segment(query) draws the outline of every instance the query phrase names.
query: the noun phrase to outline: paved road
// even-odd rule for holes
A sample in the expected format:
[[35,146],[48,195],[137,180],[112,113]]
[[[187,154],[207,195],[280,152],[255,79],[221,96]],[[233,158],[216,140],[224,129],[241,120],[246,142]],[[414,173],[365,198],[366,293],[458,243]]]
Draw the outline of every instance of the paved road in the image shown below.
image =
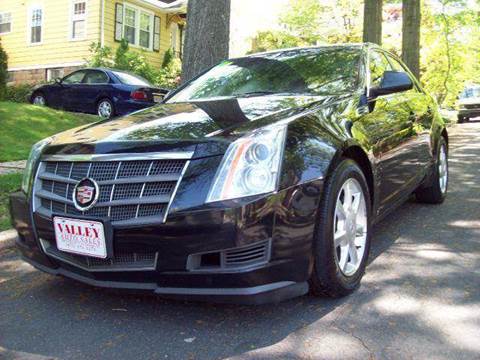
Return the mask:
[[452,150],[450,163],[452,174],[449,198],[443,206],[426,206],[410,201],[376,228],[370,262],[362,285],[358,292],[343,300],[330,300],[307,296],[274,306],[249,307],[175,302],[148,296],[133,295],[93,288],[71,281],[45,275],[22,263],[12,250],[0,255],[0,358],[30,357],[35,355],[72,359],[332,359],[480,359],[480,122],[457,127],[451,134]]

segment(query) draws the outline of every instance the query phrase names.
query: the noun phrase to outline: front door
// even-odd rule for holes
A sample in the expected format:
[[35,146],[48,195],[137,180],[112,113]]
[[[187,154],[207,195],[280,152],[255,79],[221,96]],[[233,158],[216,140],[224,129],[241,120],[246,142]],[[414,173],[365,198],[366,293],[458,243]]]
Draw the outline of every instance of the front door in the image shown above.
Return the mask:
[[[408,91],[374,97],[368,97],[368,112],[360,117],[351,131],[357,131],[362,133],[364,145],[368,147],[377,162],[378,180],[377,188],[379,192],[377,199],[377,214],[382,213],[395,204],[410,190],[415,180],[416,159],[412,147],[414,116],[410,107]],[[369,55],[369,82],[367,86],[371,89],[379,86],[385,72],[393,69],[382,51],[371,51]]]
[[408,74],[414,84],[414,88],[406,92],[410,108],[413,123],[412,130],[413,134],[412,141],[412,148],[416,157],[415,162],[417,166],[415,171],[417,180],[417,183],[421,182],[425,176],[429,167],[434,159],[431,144],[431,139],[430,132],[434,118],[434,104],[432,99],[422,90],[420,85],[413,75],[397,60],[387,54],[387,57],[395,71],[402,71]]
[[76,106],[78,99],[78,91],[85,76],[87,71],[85,70],[79,70],[67,76],[62,80],[61,85],[62,89],[60,95],[60,99],[61,107],[66,110],[71,111],[77,111]]

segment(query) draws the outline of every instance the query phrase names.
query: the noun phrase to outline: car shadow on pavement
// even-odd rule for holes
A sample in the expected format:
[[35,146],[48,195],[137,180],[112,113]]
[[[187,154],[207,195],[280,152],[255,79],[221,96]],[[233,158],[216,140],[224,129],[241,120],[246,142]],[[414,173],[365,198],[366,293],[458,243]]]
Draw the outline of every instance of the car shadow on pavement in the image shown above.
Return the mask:
[[22,262],[13,251],[4,253],[0,265],[0,348],[67,359],[202,359],[237,358],[253,359],[340,358],[479,358],[480,293],[478,286],[480,258],[480,181],[480,143],[461,142],[450,162],[453,180],[446,203],[441,206],[420,205],[412,199],[376,226],[366,275],[359,290],[344,299],[317,298],[309,295],[274,305],[242,306],[165,300],[155,296],[94,288],[71,280],[53,277],[34,270]]

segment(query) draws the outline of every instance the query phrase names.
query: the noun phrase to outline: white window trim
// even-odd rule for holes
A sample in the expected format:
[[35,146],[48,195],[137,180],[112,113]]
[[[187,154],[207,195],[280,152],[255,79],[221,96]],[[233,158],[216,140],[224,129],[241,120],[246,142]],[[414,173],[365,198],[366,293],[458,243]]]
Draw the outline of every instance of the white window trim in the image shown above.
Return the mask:
[[10,31],[6,32],[0,32],[0,35],[4,35],[9,34],[13,31],[13,13],[10,11],[2,11],[4,12],[0,12],[0,15],[10,14]]
[[[44,38],[44,24],[45,12],[42,5],[38,4],[34,4],[29,7],[28,10],[27,14],[28,18],[27,25],[28,23],[27,32],[27,44],[30,46],[38,46],[43,44]],[[41,24],[41,41],[36,43],[32,43],[31,40],[32,17],[34,10],[40,10],[42,11]]]
[[[64,71],[64,69],[62,68],[49,68],[47,69],[46,70],[46,79],[47,81],[51,81],[55,80],[56,77],[52,77],[52,71],[58,70],[62,70],[63,73]],[[62,78],[63,78],[63,75],[59,77]]]
[[[122,36],[125,39],[125,31],[126,9],[129,8],[135,11],[135,44],[129,44],[129,46],[150,51],[153,51],[154,31],[154,23],[155,13],[151,11],[124,1],[123,6],[124,8],[123,13]],[[149,48],[140,46],[140,17],[141,12],[150,16],[150,31]]]
[[[83,41],[87,39],[88,37],[88,0],[71,0],[70,3],[69,32],[68,30],[69,37],[69,41]],[[73,21],[83,20],[84,22],[84,36],[82,37],[74,38],[73,35]],[[74,7],[76,3],[82,3],[80,2],[85,2],[85,14],[84,14],[80,16],[75,16],[74,11]]]

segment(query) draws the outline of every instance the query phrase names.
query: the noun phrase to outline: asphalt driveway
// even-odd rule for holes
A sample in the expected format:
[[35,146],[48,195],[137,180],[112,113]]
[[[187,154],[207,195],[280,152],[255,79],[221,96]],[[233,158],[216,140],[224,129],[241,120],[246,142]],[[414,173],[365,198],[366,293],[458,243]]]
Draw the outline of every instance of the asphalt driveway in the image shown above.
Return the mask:
[[470,123],[451,129],[451,178],[449,198],[442,206],[427,206],[410,201],[376,227],[369,266],[360,290],[342,301],[307,296],[272,306],[251,307],[178,302],[94,288],[72,281],[46,275],[23,263],[11,249],[0,254],[0,358],[41,359],[45,356],[66,359],[339,359],[480,359],[480,123]]

